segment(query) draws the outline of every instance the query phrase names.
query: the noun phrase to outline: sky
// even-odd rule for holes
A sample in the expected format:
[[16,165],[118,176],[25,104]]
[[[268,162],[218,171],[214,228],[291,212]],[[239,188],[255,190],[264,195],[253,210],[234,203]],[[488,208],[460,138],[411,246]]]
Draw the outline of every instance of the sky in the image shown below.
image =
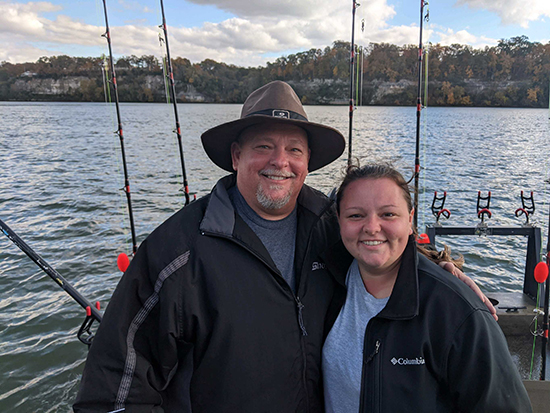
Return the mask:
[[[247,67],[264,65],[278,57],[315,48],[323,48],[338,40],[351,41],[353,0],[164,0],[172,58],[180,55],[196,63],[208,59]],[[13,63],[32,62],[43,56],[61,55],[97,57],[108,53],[106,42],[101,36],[105,31],[103,0],[62,0],[40,1],[0,0],[0,60]],[[550,42],[550,0],[428,0],[429,21],[424,23],[423,41],[446,45],[456,43],[467,44],[477,48],[496,45],[499,40],[524,35],[531,41]],[[106,0],[114,57],[134,55],[164,55],[159,42],[159,25],[162,21],[159,0]],[[358,0],[360,4],[355,16],[355,42],[359,45],[366,45],[371,42],[383,42],[397,44],[419,44],[420,0]]]

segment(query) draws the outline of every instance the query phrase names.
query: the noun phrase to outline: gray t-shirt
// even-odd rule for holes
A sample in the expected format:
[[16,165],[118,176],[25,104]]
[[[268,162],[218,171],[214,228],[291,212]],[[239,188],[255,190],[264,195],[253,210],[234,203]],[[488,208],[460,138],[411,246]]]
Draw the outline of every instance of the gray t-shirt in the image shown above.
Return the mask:
[[296,292],[296,280],[294,268],[295,245],[297,228],[297,211],[295,207],[290,215],[280,220],[274,221],[266,220],[261,217],[248,205],[236,186],[228,190],[229,196],[237,212],[255,233],[264,245],[283,277],[289,285],[294,293]]
[[322,363],[325,404],[326,413],[353,413],[359,411],[364,339],[367,323],[386,306],[389,298],[378,299],[369,294],[364,285],[359,270],[358,264],[355,259],[350,266],[346,277],[347,293],[346,300],[326,340],[323,348]]

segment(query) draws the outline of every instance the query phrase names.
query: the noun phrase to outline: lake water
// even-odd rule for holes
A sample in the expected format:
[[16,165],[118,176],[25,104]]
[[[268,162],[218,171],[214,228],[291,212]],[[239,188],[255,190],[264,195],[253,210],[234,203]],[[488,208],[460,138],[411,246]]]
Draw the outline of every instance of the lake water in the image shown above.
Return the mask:
[[[86,103],[0,103],[0,218],[91,301],[106,305],[121,275],[116,266],[117,254],[132,250],[125,195],[122,191],[123,177],[114,106]],[[475,225],[477,191],[492,191],[490,225],[520,225],[524,220],[515,218],[514,211],[521,206],[520,191],[534,191],[537,210],[531,220],[543,228],[545,246],[549,193],[546,182],[549,174],[550,124],[547,110],[527,109],[431,108],[423,111],[422,175],[419,220],[421,224],[434,222],[429,209],[434,191],[448,191],[446,207],[452,212],[448,225]],[[85,312],[30,260],[5,237],[0,236],[0,412],[68,412],[76,394],[87,350],[75,337]],[[139,243],[158,225],[182,206],[181,175],[171,106],[156,104],[121,104],[137,237]],[[354,155],[362,161],[391,161],[409,178],[414,162],[416,107],[362,107],[354,113]],[[486,291],[521,291],[526,242],[523,237],[509,238],[472,237],[443,240],[466,258],[465,271],[476,279]],[[205,195],[224,172],[212,164],[202,151],[199,136],[205,129],[239,117],[240,105],[179,104],[190,190],[199,197]],[[348,136],[348,107],[306,107],[310,120],[334,126]],[[327,193],[338,183],[347,161],[347,151],[340,160],[308,177],[307,182]]]

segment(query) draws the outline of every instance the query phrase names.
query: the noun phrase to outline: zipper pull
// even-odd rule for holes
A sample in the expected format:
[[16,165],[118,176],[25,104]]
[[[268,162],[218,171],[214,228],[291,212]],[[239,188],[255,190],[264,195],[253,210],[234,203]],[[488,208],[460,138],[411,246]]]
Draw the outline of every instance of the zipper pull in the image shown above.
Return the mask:
[[369,363],[379,351],[380,343],[381,345],[380,340],[377,340],[375,346],[375,348],[372,354],[371,353],[365,362],[365,363]]
[[305,307],[300,300],[298,296],[296,296],[296,300],[298,308],[298,319],[300,327],[302,331],[303,336],[307,336],[308,334],[305,328],[304,322],[303,319],[303,308]]

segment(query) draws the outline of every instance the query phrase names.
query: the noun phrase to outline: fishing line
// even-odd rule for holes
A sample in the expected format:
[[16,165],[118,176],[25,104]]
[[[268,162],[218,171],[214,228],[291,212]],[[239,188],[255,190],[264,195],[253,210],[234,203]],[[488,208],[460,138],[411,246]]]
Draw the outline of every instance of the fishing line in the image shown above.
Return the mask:
[[349,127],[348,150],[348,166],[352,165],[352,145],[353,123],[354,100],[353,97],[354,87],[355,47],[354,39],[355,25],[355,20],[356,10],[360,5],[356,0],[352,0],[352,32],[350,50],[350,87],[349,110]]
[[[364,46],[357,46],[357,50],[356,69],[357,73],[356,80],[356,91],[355,110],[362,106],[363,82],[364,72],[363,74]],[[357,112],[357,120],[356,124],[359,125],[358,130],[364,131],[363,110],[362,109]],[[364,29],[365,20],[364,17],[361,21],[361,31],[363,35]]]
[[104,64],[101,65],[102,77],[103,86],[104,94],[104,99],[105,103],[108,103],[108,95],[109,97],[109,103],[110,101],[110,92],[108,92],[106,79],[107,75],[106,73],[105,66],[106,62],[104,60]]
[[[101,58],[103,61],[101,66],[102,72],[102,79],[104,87],[104,107],[110,109],[105,111],[107,112],[109,121],[107,122],[113,130],[116,130],[116,115],[110,108],[113,102],[112,99],[110,84],[110,74],[109,61],[106,53],[102,53]],[[115,140],[109,139],[110,149],[109,153],[110,159],[110,163],[117,172],[119,177],[123,172],[122,163],[120,157],[116,156],[118,149]],[[122,217],[128,215],[125,197],[122,193],[122,191],[116,191],[117,199],[116,205],[118,216]],[[103,12],[103,5],[99,5],[100,1],[96,0],[96,16],[97,26],[101,27],[102,16]],[[130,237],[130,229],[124,219],[119,223],[126,240]],[[106,43],[102,43],[104,49]]]
[[531,359],[529,375],[529,380],[531,380],[534,366],[534,361],[536,346],[536,340],[540,335],[538,331],[538,311],[540,303],[541,284],[539,283],[538,285],[535,311],[537,311],[537,313],[534,317],[532,324],[534,323],[534,330],[531,332],[533,336],[533,342]]
[[[103,56],[103,62],[104,85],[106,85],[105,98],[105,106],[109,107],[113,104],[109,84],[110,80],[109,75],[109,63],[104,53]],[[109,153],[111,162],[111,165],[115,165],[118,177],[123,173],[122,163],[120,157],[116,156],[118,150],[115,140],[109,139],[110,149]],[[116,191],[118,201],[116,204],[119,216],[126,216],[128,213],[123,193],[120,191]],[[116,121],[114,112],[110,110],[106,113],[108,113],[110,124],[114,131],[116,128]],[[121,220],[120,225],[127,239],[130,234],[130,229],[126,224],[126,220]]]
[[[163,34],[162,25],[157,25],[158,33],[159,45],[161,60],[162,58],[163,77],[165,98],[168,105],[171,104],[170,93],[170,88],[168,80],[168,73],[166,55],[166,50],[164,46],[164,39]],[[168,144],[169,145],[170,153],[173,157],[174,160],[177,164],[178,158],[178,145],[177,140],[170,140]],[[162,12],[159,3],[158,12],[158,19],[162,22]],[[180,178],[180,175],[176,173],[176,178]]]
[[[170,95],[170,90],[168,68],[166,52],[164,45],[164,37],[162,28],[163,28],[162,24],[157,26],[158,32],[159,46],[162,63],[163,74],[164,90],[166,102],[169,106],[172,103]],[[175,140],[170,140],[168,144],[169,145],[170,153],[177,164],[178,161],[178,151],[179,151],[177,139]],[[162,12],[160,7],[158,7],[158,19],[162,22]],[[176,173],[176,178],[180,178],[180,175]]]
[[423,24],[424,20],[429,21],[429,11],[425,15],[424,9],[429,3],[425,0],[420,0],[420,19],[418,59],[418,79],[417,102],[416,140],[415,151],[414,185],[414,220],[413,222],[414,228],[418,228],[419,179],[420,171],[420,139],[422,100],[422,72],[423,50],[422,36],[423,34]]
[[358,57],[356,60],[356,85],[355,83],[356,93],[355,105],[356,109],[359,105],[360,107],[359,99],[360,101],[359,94],[359,89],[360,69],[361,48],[361,46],[357,46],[357,53]]
[[182,139],[177,104],[177,96],[170,53],[169,42],[167,27],[164,8],[163,0],[160,0],[160,4],[162,16],[162,25],[160,26],[163,30],[164,36],[164,41],[166,48],[166,58],[168,73],[168,78],[170,86],[170,94],[172,101],[174,111],[175,125],[176,127],[174,131],[176,134],[178,144],[180,161],[181,165],[183,182],[183,188],[185,199],[185,205],[190,204],[190,198],[189,189],[186,170],[184,156],[183,140]]
[[363,130],[362,125],[363,127],[362,116],[362,110],[358,110],[360,107],[361,92],[359,87],[360,81],[360,68],[361,50],[361,46],[357,46],[356,71],[356,84],[355,82],[356,96],[354,110],[358,111],[357,112],[357,120],[356,124],[359,126],[356,128],[359,132]]
[[[546,278],[544,303],[543,316],[542,338],[541,355],[541,365],[540,380],[546,380],[546,366],[547,362],[546,357],[547,355],[549,320],[550,281],[550,277],[548,277],[548,272],[550,261],[550,211],[547,229],[547,242],[546,253],[541,252],[541,260],[535,269],[535,277],[537,281],[542,280],[542,277],[537,272],[537,267],[543,265],[545,270]],[[550,181],[548,162],[544,162],[546,169],[546,174],[547,178],[545,181],[546,184],[545,189],[545,206],[543,210],[549,210],[548,205],[548,196],[549,194],[548,185]],[[539,289],[542,289],[542,281],[539,284]]]
[[[129,179],[125,153],[124,138],[121,117],[117,83],[112,48],[111,37],[108,19],[106,0],[103,0],[103,5],[106,31],[103,35],[107,42],[109,51],[109,58],[111,79],[110,84],[113,88],[117,118],[118,127],[116,133],[119,137],[123,168],[124,172],[124,185],[123,190],[126,194],[132,239],[132,256],[137,250],[137,243],[134,223]],[[127,269],[118,267],[124,272]]]
[[[532,349],[532,355],[530,373],[530,379],[531,379],[534,361],[534,357],[537,337],[541,336],[543,343],[541,351],[541,363],[544,367],[541,366],[541,379],[545,378],[546,352],[547,339],[548,321],[547,315],[548,309],[548,295],[546,292],[545,307],[543,310],[539,310],[540,303],[539,296],[542,289],[542,283],[537,278],[543,279],[537,272],[541,264],[546,265],[546,269],[548,269],[548,254],[550,250],[550,221],[545,235],[544,232],[544,225],[543,227],[542,236],[548,236],[548,241],[547,250],[545,254],[543,245],[541,244],[539,255],[540,262],[535,269],[535,279],[539,282],[538,286],[536,308],[537,314],[534,321],[535,326],[535,330]],[[544,198],[542,210],[548,210],[548,201],[549,195],[548,184],[550,184],[550,170],[548,166],[548,161],[541,161],[545,166],[544,176],[546,177],[544,181],[545,184],[543,192],[543,196]],[[543,327],[539,332],[538,327],[538,315],[543,313]],[[546,285],[546,289],[550,288],[548,282]],[[546,326],[546,337],[544,337],[545,332],[544,330]]]
[[163,78],[164,86],[165,84],[164,90],[166,99],[166,103],[169,104],[171,103],[169,87],[167,80],[168,76],[167,73],[167,67],[166,56],[162,56]]
[[170,104],[170,96],[169,87],[167,79],[167,65],[165,53],[163,46],[164,40],[162,33],[161,26],[158,26],[159,31],[158,34],[160,53],[161,58],[162,62],[163,75],[164,89],[166,101],[167,104]]
[[[542,339],[541,352],[541,363],[540,380],[546,380],[546,371],[549,322],[550,278],[548,277],[550,260],[550,212],[549,210],[547,233],[547,240],[546,253],[541,244],[540,261],[536,266],[533,275],[538,284],[536,305],[535,310],[537,312],[532,323],[535,325],[533,334],[534,336],[532,350],[530,373],[529,378],[531,379],[533,370],[534,360],[534,356],[536,348],[536,340],[539,335]],[[545,282],[544,303],[543,311],[539,309],[540,303],[540,293]],[[548,185],[550,183],[548,173],[548,163],[544,162],[546,170],[546,178],[544,182]],[[538,330],[538,315],[543,314],[542,329]],[[547,203],[549,188],[545,186],[544,194],[545,204]],[[542,209],[547,211],[547,208]]]
[[[423,189],[421,195],[420,204],[426,206],[426,190],[427,186],[426,184],[429,167],[426,155],[427,142],[428,108],[428,74],[429,72],[428,67],[429,45],[424,52],[425,67],[424,84],[424,95],[423,110],[425,110],[425,115],[423,118],[422,149],[422,163],[424,172],[422,175],[422,187]],[[423,207],[421,216],[422,220],[422,227],[425,227],[426,223],[426,209]]]
[[361,90],[360,97],[360,106],[363,106],[362,102],[363,100],[363,91],[364,71],[364,58],[365,60],[364,53],[365,49],[363,46],[361,49],[361,80],[360,78],[361,83],[360,92]]
[[[162,25],[157,26],[158,31],[159,49],[162,62],[163,76],[164,88],[166,103],[170,104],[170,99],[169,86],[167,80],[167,70],[166,57],[165,50],[163,46],[164,40],[162,32]],[[162,22],[162,14],[160,8],[158,8],[158,19]]]

